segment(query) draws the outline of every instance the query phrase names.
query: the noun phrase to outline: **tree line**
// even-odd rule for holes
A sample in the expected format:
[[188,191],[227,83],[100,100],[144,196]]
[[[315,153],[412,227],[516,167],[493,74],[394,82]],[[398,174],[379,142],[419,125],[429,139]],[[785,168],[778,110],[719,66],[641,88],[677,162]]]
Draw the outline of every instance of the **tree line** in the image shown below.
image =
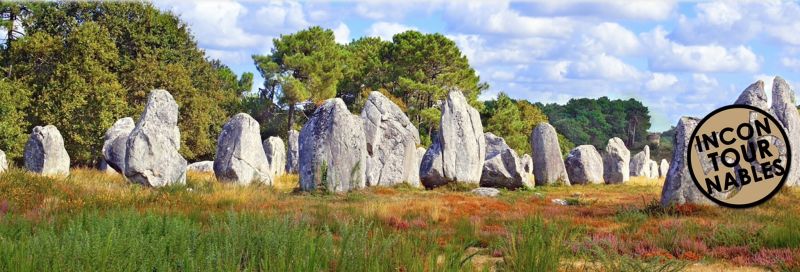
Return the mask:
[[[0,47],[0,147],[12,160],[19,160],[30,129],[36,125],[52,124],[58,127],[65,139],[65,144],[75,164],[90,165],[97,163],[105,131],[116,119],[127,116],[137,117],[142,113],[149,90],[160,88],[171,92],[180,106],[181,152],[189,161],[210,159],[214,157],[216,139],[224,122],[235,113],[247,112],[262,124],[262,136],[286,136],[288,129],[299,129],[322,101],[335,97],[342,98],[353,113],[359,114],[370,91],[382,92],[404,110],[419,130],[424,147],[429,145],[438,127],[440,115],[438,104],[451,89],[461,89],[470,104],[480,110],[486,130],[504,138],[518,153],[529,153],[528,136],[535,125],[542,122],[551,122],[561,134],[562,151],[569,151],[576,144],[593,144],[602,148],[609,137],[619,136],[633,144],[642,141],[650,124],[647,108],[636,100],[576,99],[564,105],[532,103],[525,100],[514,100],[502,92],[495,100],[479,101],[478,96],[488,88],[453,41],[441,34],[410,31],[397,34],[389,42],[373,37],[362,37],[343,45],[336,43],[333,31],[316,26],[275,38],[270,54],[252,56],[253,64],[265,81],[254,83],[252,73],[236,74],[218,60],[209,59],[199,47],[188,26],[174,14],[159,10],[147,2],[13,2],[0,2],[0,26],[7,35]],[[251,92],[253,84],[258,84],[257,91]]]

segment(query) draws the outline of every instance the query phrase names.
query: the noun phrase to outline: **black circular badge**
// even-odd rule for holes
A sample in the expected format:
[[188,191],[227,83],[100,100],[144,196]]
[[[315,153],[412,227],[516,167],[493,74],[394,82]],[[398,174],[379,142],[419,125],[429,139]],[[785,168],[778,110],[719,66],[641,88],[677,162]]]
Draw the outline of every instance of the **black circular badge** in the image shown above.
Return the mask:
[[777,193],[786,181],[791,165],[791,147],[786,133],[781,123],[769,113],[759,108],[747,105],[731,105],[717,109],[702,119],[692,133],[687,151],[688,169],[696,187],[708,198],[719,205],[734,208],[749,208],[767,201]]

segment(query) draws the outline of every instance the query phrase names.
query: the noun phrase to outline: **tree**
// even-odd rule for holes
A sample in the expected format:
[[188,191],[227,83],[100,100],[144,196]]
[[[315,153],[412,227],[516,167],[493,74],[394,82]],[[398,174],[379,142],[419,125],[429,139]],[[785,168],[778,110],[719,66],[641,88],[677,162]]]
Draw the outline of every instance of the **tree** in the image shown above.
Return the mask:
[[293,128],[295,123],[295,113],[297,105],[309,102],[318,102],[335,96],[338,82],[342,79],[344,67],[342,63],[344,52],[342,46],[336,43],[333,31],[316,26],[288,35],[282,35],[278,38],[273,40],[274,47],[269,56],[253,56],[254,61],[265,81],[264,88],[272,92],[270,96],[278,94],[279,102],[288,108],[288,127]]
[[[516,102],[511,99],[507,94],[501,92],[498,96],[496,100],[485,102],[484,115],[488,117],[483,121],[486,125],[485,130],[503,138],[509,146],[514,149],[521,155],[530,152],[529,136],[532,130],[537,124],[547,121],[543,114],[537,108],[523,100]],[[524,111],[526,116],[522,115]]]
[[392,84],[391,71],[391,67],[387,62],[386,55],[391,44],[391,42],[384,41],[376,37],[363,37],[353,41],[345,46],[346,54],[345,58],[347,66],[345,70],[343,79],[339,82],[337,96],[343,99],[352,112],[360,112],[367,97],[370,91],[388,90]]
[[600,149],[604,148],[608,140],[613,137],[619,137],[631,148],[646,140],[647,132],[650,126],[650,118],[648,109],[639,102],[633,99],[625,100],[611,100],[606,97],[595,99],[584,98],[572,99],[565,105],[550,104],[546,105],[537,104],[542,108],[555,128],[572,142],[579,144],[591,144]]
[[[238,79],[221,63],[207,60],[204,52],[198,48],[186,25],[171,13],[159,11],[151,4],[143,2],[43,2],[26,4],[30,14],[20,19],[24,33],[5,53],[11,55],[15,73],[7,79],[20,83],[31,92],[32,106],[26,119],[33,125],[56,124],[64,136],[68,151],[73,154],[75,163],[89,165],[99,154],[98,144],[104,131],[115,119],[127,116],[137,117],[143,110],[147,96],[152,89],[166,89],[174,96],[180,107],[179,126],[181,130],[181,153],[189,160],[214,158],[216,140],[222,125],[230,115],[241,109],[240,103],[241,95],[247,84],[247,79]],[[57,119],[71,114],[76,118],[88,118],[84,125]]]
[[[125,91],[119,83],[115,74],[110,72],[118,66],[117,50],[107,31],[96,23],[89,22],[79,26],[67,36],[63,43],[50,43],[45,47],[29,46],[29,43],[35,43],[41,40],[56,41],[51,37],[44,37],[48,34],[38,33],[30,39],[24,38],[13,46],[12,51],[20,51],[24,52],[25,48],[40,48],[45,50],[39,54],[53,54],[45,57],[60,60],[52,64],[51,71],[39,76],[36,81],[28,81],[33,91],[31,99],[34,106],[30,119],[37,124],[53,124],[61,130],[65,141],[65,146],[70,152],[71,157],[78,162],[89,163],[93,162],[102,146],[102,139],[106,129],[111,126],[116,118],[128,112],[125,102]],[[19,62],[18,74],[33,74],[37,69],[35,62]],[[22,77],[24,81],[30,77]]]
[[488,84],[480,82],[480,78],[470,66],[468,61],[453,41],[438,33],[432,34],[424,34],[417,31],[407,31],[395,35],[386,52],[386,61],[392,70],[391,79],[385,87],[395,96],[401,98],[408,107],[408,116],[419,128],[423,137],[431,135],[438,123],[433,119],[434,115],[428,109],[438,107],[438,102],[445,97],[448,91],[455,88],[463,92],[469,103],[480,110],[484,104],[477,100],[479,94],[488,88]]
[[29,100],[30,92],[25,85],[7,78],[0,79],[0,117],[0,149],[4,151],[9,160],[14,160],[18,159],[22,156],[23,148],[27,138],[27,132],[28,123],[25,117],[25,111],[29,105]]

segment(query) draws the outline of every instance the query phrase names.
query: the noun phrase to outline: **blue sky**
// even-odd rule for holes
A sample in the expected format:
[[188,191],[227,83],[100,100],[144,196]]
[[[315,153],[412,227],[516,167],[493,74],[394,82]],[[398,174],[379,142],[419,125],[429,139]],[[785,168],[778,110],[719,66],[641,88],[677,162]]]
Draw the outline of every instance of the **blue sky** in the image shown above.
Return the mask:
[[[733,102],[742,90],[757,80],[764,80],[770,90],[773,76],[781,76],[795,88],[800,84],[800,4],[796,2],[764,1],[682,2],[666,1],[534,1],[518,2],[496,1],[406,1],[334,2],[250,1],[155,1],[159,8],[172,11],[186,21],[201,46],[210,57],[220,59],[238,73],[251,72],[258,75],[249,56],[269,53],[273,38],[316,25],[334,30],[338,42],[345,43],[362,36],[375,36],[390,40],[392,35],[410,29],[429,33],[440,32],[454,40],[484,81],[492,87],[481,98],[490,99],[502,91],[514,98],[546,103],[565,103],[571,98],[587,97],[636,98],[651,109],[652,131],[665,130],[684,115],[701,117],[717,107]],[[255,85],[261,85],[261,78],[257,76]]]

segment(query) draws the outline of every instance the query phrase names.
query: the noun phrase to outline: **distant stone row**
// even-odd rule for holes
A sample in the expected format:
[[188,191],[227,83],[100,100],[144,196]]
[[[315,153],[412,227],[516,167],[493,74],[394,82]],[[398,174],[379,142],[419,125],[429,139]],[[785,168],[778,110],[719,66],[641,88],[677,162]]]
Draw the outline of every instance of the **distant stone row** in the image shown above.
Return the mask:
[[[672,164],[669,168],[663,188],[660,202],[663,206],[688,203],[699,204],[709,204],[713,203],[697,189],[690,175],[687,162],[687,153],[689,141],[692,133],[701,119],[693,117],[681,117],[677,124],[673,141],[674,149],[672,156]],[[773,115],[785,129],[791,146],[798,146],[796,141],[800,138],[800,115],[797,110],[794,93],[786,82],[781,77],[777,77],[773,80],[772,93],[772,104],[768,102],[766,93],[764,89],[764,82],[759,80],[745,89],[734,103],[738,105],[750,105],[761,109]],[[800,159],[800,152],[791,152],[793,166],[789,170],[785,186],[800,186],[800,167],[796,167]],[[782,155],[785,162],[785,151]]]

